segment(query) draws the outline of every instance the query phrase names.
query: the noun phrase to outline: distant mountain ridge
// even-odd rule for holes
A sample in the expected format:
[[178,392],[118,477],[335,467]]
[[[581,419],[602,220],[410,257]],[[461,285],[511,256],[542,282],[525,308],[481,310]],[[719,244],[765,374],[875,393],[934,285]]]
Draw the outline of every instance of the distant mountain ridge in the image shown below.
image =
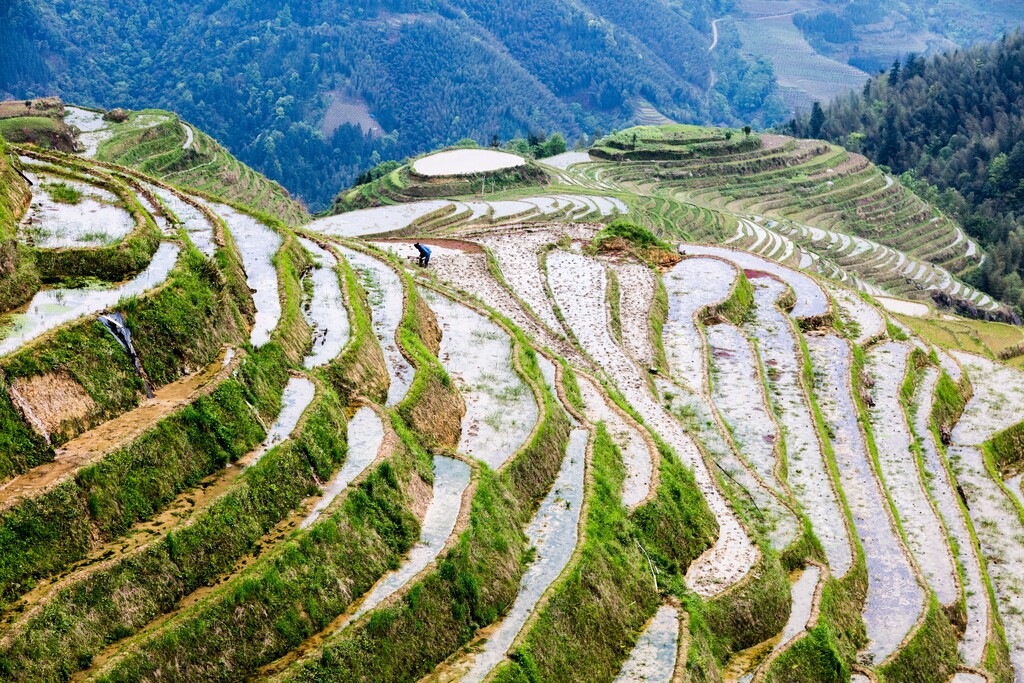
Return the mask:
[[[263,2],[143,2],[128,4],[97,0],[64,12],[49,0],[26,0],[0,8],[0,43],[10,47],[0,53],[0,95],[19,98],[55,94],[69,101],[106,107],[166,108],[204,128],[240,158],[286,186],[316,208],[325,204],[338,188],[380,158],[400,158],[470,137],[484,143],[494,135],[506,139],[532,131],[559,131],[569,139],[626,125],[638,116],[662,115],[670,119],[759,123],[765,110],[780,111],[770,72],[750,81],[741,99],[730,73],[747,73],[749,65],[734,47],[718,46],[712,55],[711,19],[727,8],[723,0],[702,0],[684,4],[654,0],[626,4],[602,0],[585,2],[527,0],[515,3],[456,0],[399,0],[307,3]],[[332,97],[337,92],[354,105],[349,119],[324,137],[320,126]],[[371,116],[388,135],[352,124]],[[716,76],[727,90],[713,91],[712,58]]]

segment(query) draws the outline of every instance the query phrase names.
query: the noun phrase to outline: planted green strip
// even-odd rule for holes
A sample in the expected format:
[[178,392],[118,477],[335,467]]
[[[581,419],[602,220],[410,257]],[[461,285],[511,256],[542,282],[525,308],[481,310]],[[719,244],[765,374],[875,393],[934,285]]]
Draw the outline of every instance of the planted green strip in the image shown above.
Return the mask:
[[754,292],[753,287],[742,270],[738,270],[738,277],[729,298],[713,306],[704,309],[700,315],[702,323],[706,323],[717,317],[721,317],[741,326],[745,321],[754,304]]
[[[102,672],[103,681],[134,681],[158,675],[180,681],[239,680],[289,652],[326,627],[358,597],[370,589],[389,568],[398,562],[419,536],[419,525],[410,508],[411,502],[405,490],[418,469],[429,466],[429,456],[408,441],[349,492],[341,505],[307,531],[296,534],[232,581],[215,596],[178,616],[174,623],[113,662]],[[323,446],[340,438],[337,424],[318,438],[304,432],[302,439]],[[336,457],[323,476],[339,463]]]
[[[260,539],[307,497],[317,491],[317,479],[327,479],[345,457],[343,409],[332,392],[326,389],[307,413],[300,436],[273,449],[240,476],[239,480],[185,526],[173,530],[141,551],[100,569],[59,592],[0,656],[0,672],[18,671],[22,680],[47,680],[66,676],[89,665],[91,658],[111,643],[131,635],[157,617],[173,609],[179,600],[231,570],[238,559],[258,549]],[[70,620],[78,625],[68,631],[60,625]],[[245,409],[235,408],[236,416]]]
[[1012,426],[995,434],[986,445],[989,452],[997,469],[1002,470],[1017,466],[1024,457],[1024,422]]
[[646,559],[632,537],[628,513],[620,502],[625,472],[620,453],[602,424],[593,440],[592,483],[587,494],[585,531],[586,539],[576,563],[559,581],[521,647],[509,653],[510,662],[499,669],[494,680],[503,683],[523,681],[588,681],[611,680],[621,667],[637,634],[657,609],[660,599]]

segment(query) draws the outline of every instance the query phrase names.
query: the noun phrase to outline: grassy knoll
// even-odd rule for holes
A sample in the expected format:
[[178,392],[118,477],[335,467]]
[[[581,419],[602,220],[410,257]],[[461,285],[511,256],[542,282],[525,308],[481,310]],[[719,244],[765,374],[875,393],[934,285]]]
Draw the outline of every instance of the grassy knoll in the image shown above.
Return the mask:
[[72,130],[59,119],[46,116],[20,116],[22,117],[0,119],[0,137],[11,143],[30,143],[46,149],[56,149],[64,151],[72,151],[74,143],[74,135]]
[[663,126],[638,126],[615,133],[597,142],[590,152],[593,156],[603,159],[618,161],[662,160],[710,157],[739,153],[760,148],[761,142],[758,135],[745,136],[740,130],[676,124]]
[[514,189],[539,186],[547,183],[547,176],[534,161],[530,160],[523,166],[485,173],[456,176],[423,176],[412,170],[413,159],[410,163],[371,181],[343,192],[337,196],[329,212],[334,214],[352,210],[431,198],[465,196],[479,194],[485,186],[488,194]]

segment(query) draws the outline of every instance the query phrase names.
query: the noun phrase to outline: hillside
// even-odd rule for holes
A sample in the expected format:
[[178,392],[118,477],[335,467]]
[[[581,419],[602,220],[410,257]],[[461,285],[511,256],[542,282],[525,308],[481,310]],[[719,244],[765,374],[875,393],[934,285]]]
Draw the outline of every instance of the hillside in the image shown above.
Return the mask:
[[65,106],[58,98],[0,103],[0,136],[13,143],[25,143],[52,150],[79,153],[84,157],[131,167],[173,184],[199,191],[234,202],[239,202],[293,224],[299,224],[308,220],[308,214],[303,206],[291,198],[285,189],[240,162],[215,140],[169,112],[153,109],[137,111],[115,110],[108,112]]
[[931,56],[949,50],[995,39],[1020,27],[1024,16],[1020,4],[1005,0],[907,0],[903,2],[879,2],[872,0],[737,0],[717,24],[722,44],[737,43],[742,52],[762,60],[774,70],[782,99],[790,113],[809,111],[814,101],[826,102],[852,89],[859,91],[868,77],[888,68],[894,60],[911,54]]
[[1024,177],[1024,143],[1021,115],[1024,105],[1024,35],[1015,32],[999,42],[925,59],[910,60],[871,81],[862,92],[844,97],[825,107],[824,118],[813,120],[808,116],[794,121],[788,128],[800,135],[830,139],[860,152],[899,173],[909,173],[908,180],[921,194],[958,219],[969,234],[992,253],[971,283],[1019,308],[1024,305],[1024,253],[1021,249],[1024,233],[1021,220],[1024,198],[1019,189]]
[[[732,129],[676,125],[635,127],[607,136],[590,149],[535,161],[502,150],[459,147],[421,156],[340,194],[332,212],[301,225],[148,173],[165,170],[143,140],[167,114],[138,111],[94,148],[140,168],[20,143],[0,158],[0,177],[13,199],[32,191],[28,218],[7,226],[46,282],[27,305],[4,313],[0,326],[0,681],[169,681],[553,682],[678,681],[1009,683],[1024,670],[1024,490],[1020,489],[1024,413],[1024,330],[956,313],[1001,319],[1011,312],[957,279],[985,255],[954,223],[863,157],[828,143]],[[415,241],[432,249],[428,268],[417,267]]]

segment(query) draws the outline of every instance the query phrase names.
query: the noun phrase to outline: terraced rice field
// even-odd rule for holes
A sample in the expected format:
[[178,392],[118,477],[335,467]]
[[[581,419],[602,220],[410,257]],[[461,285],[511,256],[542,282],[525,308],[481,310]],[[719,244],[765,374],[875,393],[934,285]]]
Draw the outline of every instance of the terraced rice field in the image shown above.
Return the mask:
[[875,664],[882,662],[898,649],[904,638],[915,625],[924,607],[924,591],[918,581],[916,571],[899,535],[883,489],[873,465],[864,433],[857,419],[858,412],[851,386],[851,351],[847,344],[833,335],[809,339],[808,344],[820,389],[819,397],[823,416],[833,435],[833,447],[840,478],[868,564],[868,590],[864,606],[863,617],[869,641],[864,653]]
[[419,159],[412,164],[412,168],[415,172],[425,176],[458,176],[485,173],[517,167],[525,164],[525,159],[516,155],[494,150],[468,149],[457,149],[432,154]]
[[[127,283],[41,290],[25,310],[7,313],[0,357],[0,680],[190,680],[514,681],[832,680],[836,667],[858,680],[968,681],[1020,677],[1024,662],[1020,463],[988,441],[1024,420],[1024,378],[994,356],[1014,346],[1013,328],[953,318],[928,291],[964,292],[953,274],[973,262],[967,237],[923,212],[897,185],[843,152],[771,136],[749,140],[682,126],[657,129],[673,159],[634,159],[613,144],[551,161],[551,188],[517,187],[484,197],[455,196],[352,212],[311,222],[300,235],[225,204],[108,166],[76,167],[78,173],[118,175],[161,229],[149,266]],[[834,182],[803,197],[868,189],[909,220],[903,248],[841,229],[844,219],[784,192],[755,196],[750,183],[811,186]],[[730,159],[689,158],[688,145],[726,145]],[[924,318],[892,313],[886,295],[929,309]],[[921,222],[950,243],[930,262]],[[725,165],[773,163],[724,183]],[[97,318],[116,314],[132,337],[116,338]],[[623,216],[659,229],[662,240],[617,223]],[[415,265],[414,240],[434,249],[429,268]],[[875,224],[869,201],[856,224],[867,235]],[[610,242],[594,239],[607,228],[626,237]],[[824,660],[830,674],[803,676]],[[792,222],[775,214],[785,198]]]
[[281,315],[282,309],[278,289],[278,279],[274,256],[282,242],[280,235],[257,219],[225,205],[212,203],[208,208],[221,218],[235,238],[245,266],[247,282],[252,291],[256,314],[250,340],[255,347],[267,343]]
[[[21,223],[22,238],[40,248],[81,247],[105,246],[117,243],[131,232],[135,225],[134,217],[120,206],[117,196],[105,189],[85,183],[50,175],[32,173],[27,175],[38,190],[34,195],[32,203]],[[52,194],[57,187],[66,193],[70,190],[78,194],[78,198],[71,203]]]

